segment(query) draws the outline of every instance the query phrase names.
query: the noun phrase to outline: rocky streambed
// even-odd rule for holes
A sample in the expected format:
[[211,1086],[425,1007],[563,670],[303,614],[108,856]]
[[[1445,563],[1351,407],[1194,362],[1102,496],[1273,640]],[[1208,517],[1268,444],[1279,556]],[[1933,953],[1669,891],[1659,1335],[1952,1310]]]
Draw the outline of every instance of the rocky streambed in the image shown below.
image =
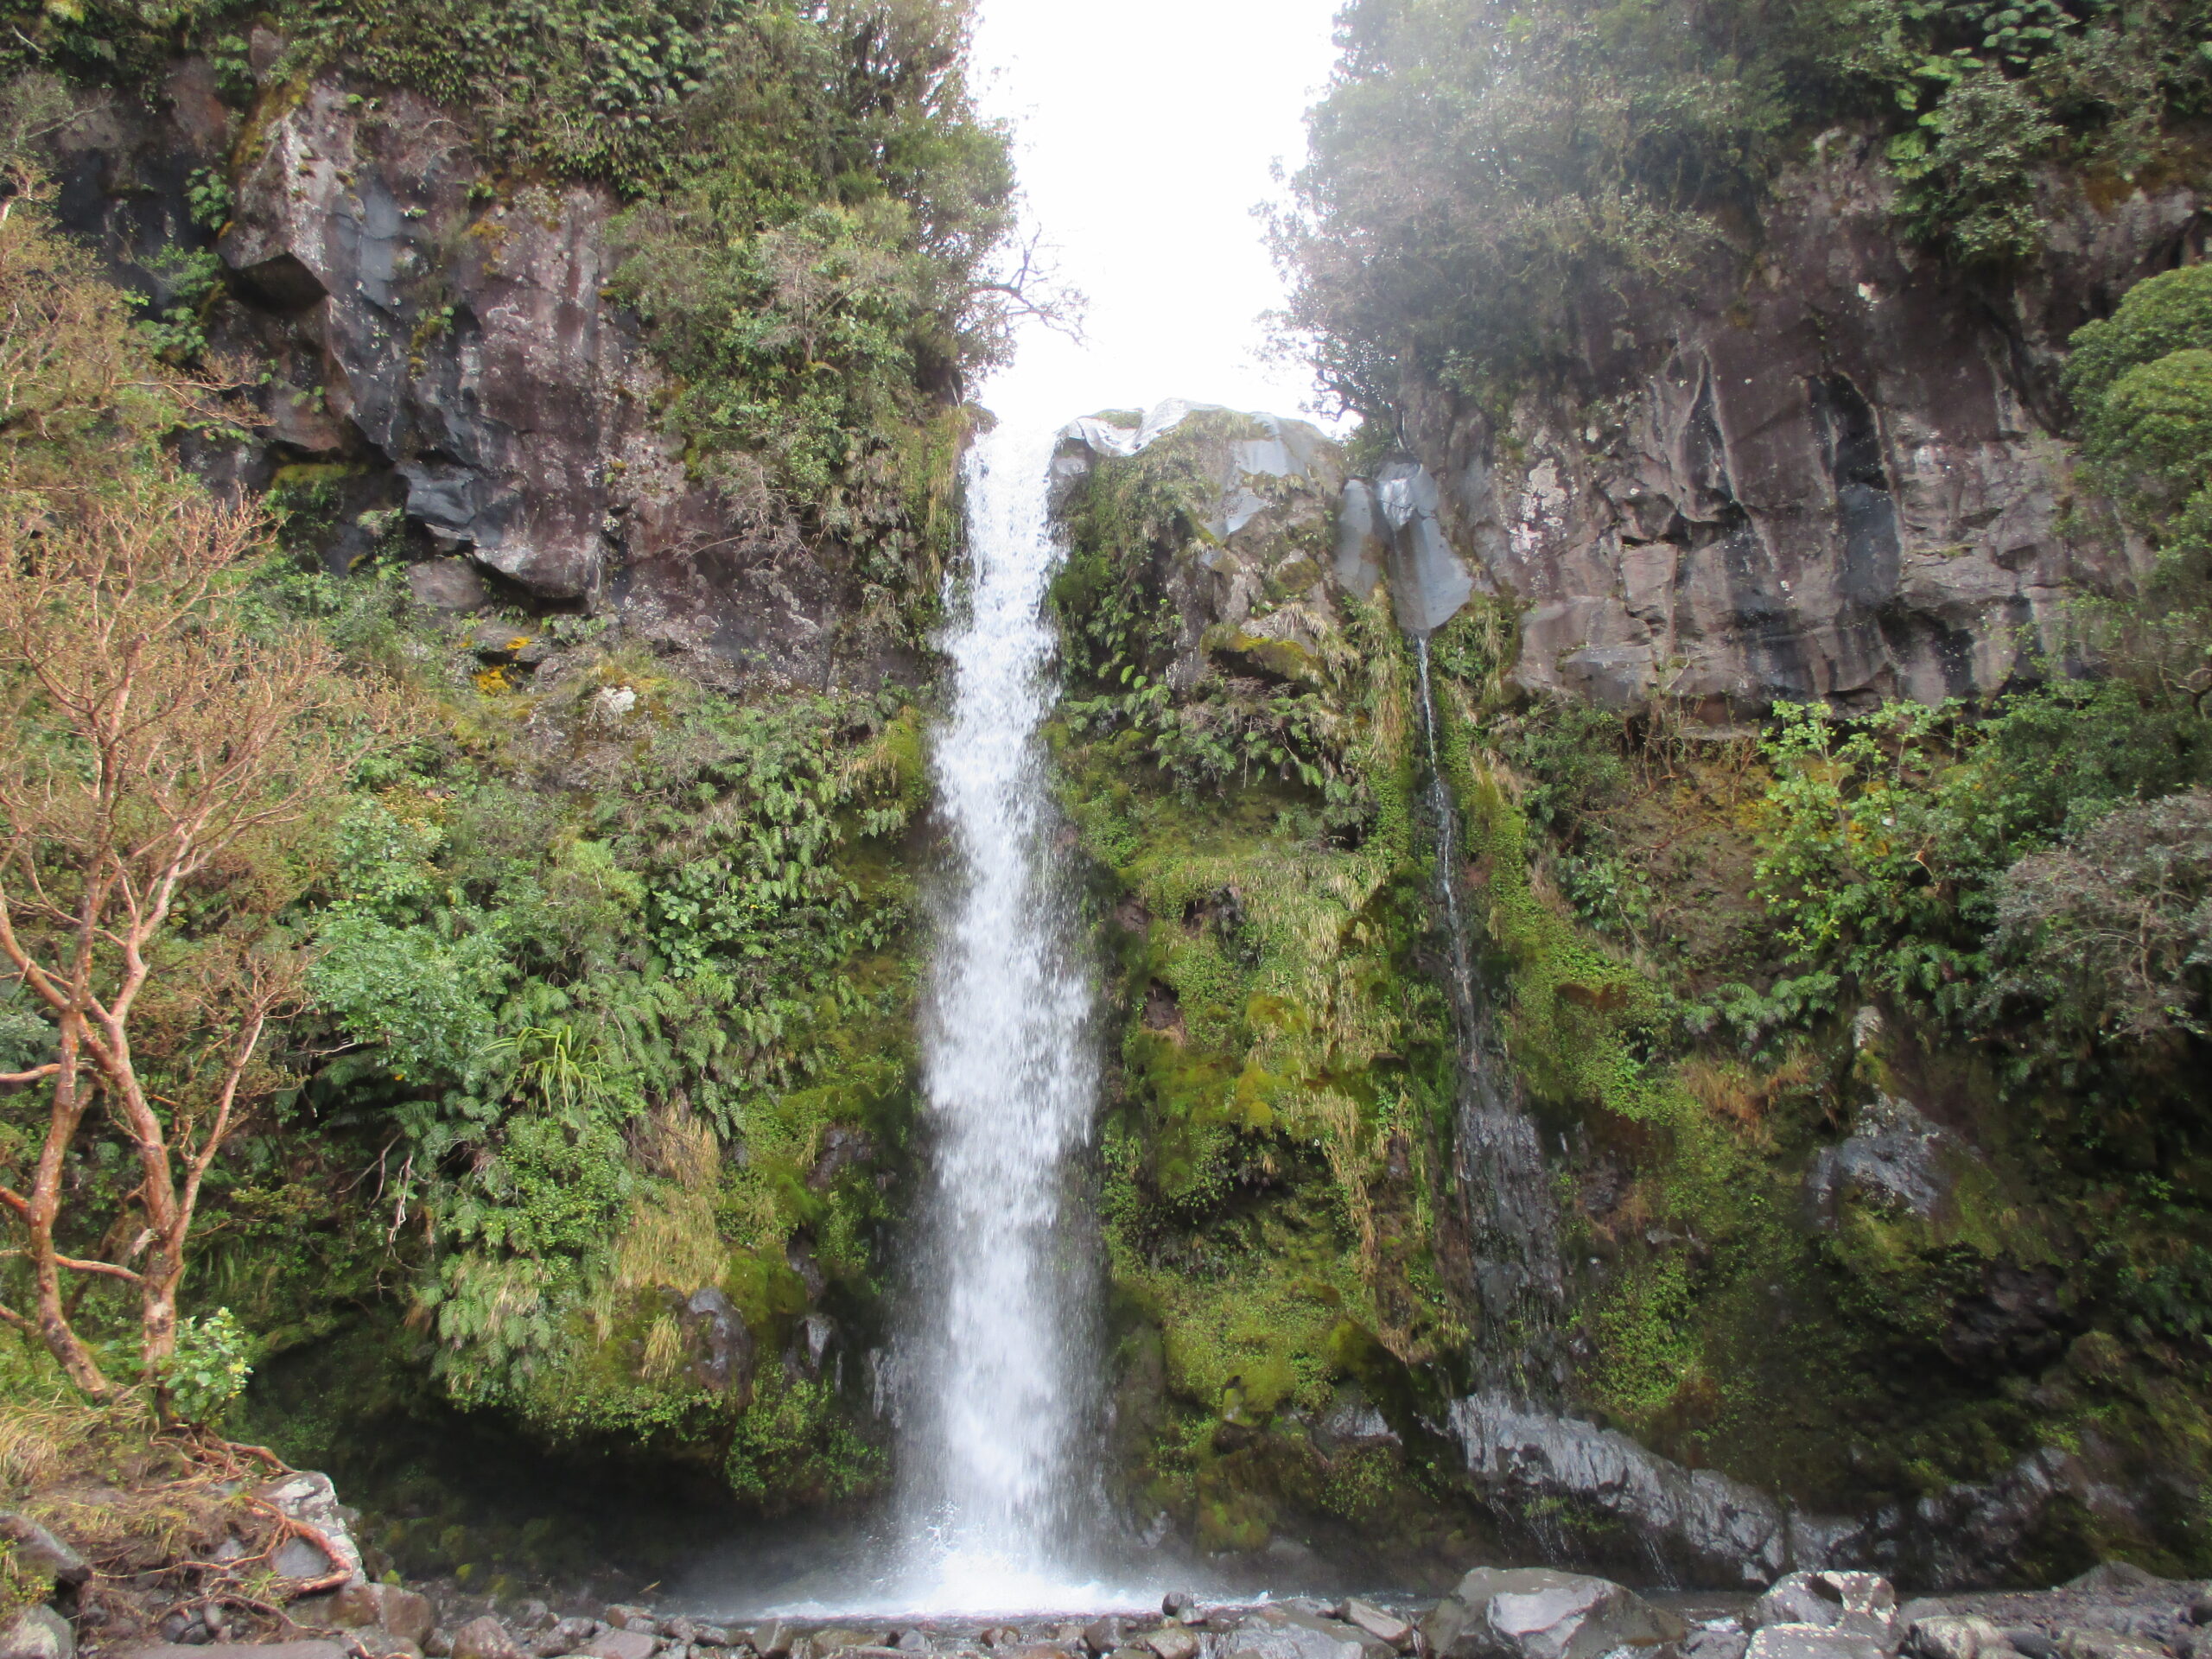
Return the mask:
[[354,1521],[321,1475],[287,1471],[257,1484],[226,1478],[209,1488],[228,1502],[173,1559],[157,1560],[81,1517],[113,1513],[113,1503],[47,1512],[79,1516],[79,1525],[50,1527],[23,1514],[0,1515],[13,1607],[0,1624],[0,1659],[2212,1659],[2212,1583],[2163,1580],[2126,1563],[2109,1562],[2051,1590],[1967,1592],[1908,1599],[1879,1573],[1840,1570],[1790,1572],[1759,1592],[1641,1591],[1593,1575],[1543,1567],[1474,1567],[1441,1599],[1395,1597],[1209,1601],[1187,1592],[1166,1595],[1156,1611],[982,1617],[722,1615],[709,1595],[604,1602],[582,1594],[519,1598],[471,1593],[455,1582],[375,1582],[349,1530]]

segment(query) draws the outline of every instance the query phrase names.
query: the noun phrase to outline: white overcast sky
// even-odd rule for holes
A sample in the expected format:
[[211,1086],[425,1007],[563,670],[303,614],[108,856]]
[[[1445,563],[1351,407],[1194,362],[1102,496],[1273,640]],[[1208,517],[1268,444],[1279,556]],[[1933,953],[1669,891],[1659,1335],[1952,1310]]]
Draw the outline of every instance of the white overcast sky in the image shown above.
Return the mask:
[[1103,407],[1148,406],[1172,396],[1295,415],[1310,393],[1309,378],[1296,366],[1264,364],[1260,314],[1281,303],[1281,290],[1252,207],[1283,194],[1268,171],[1277,160],[1294,171],[1304,156],[1303,111],[1325,89],[1332,60],[1332,16],[1338,0],[1122,0],[1103,6],[1063,0],[981,0],[974,47],[977,97],[987,112],[1012,121],[1029,216],[1056,249],[1063,276],[1090,296],[1084,349],[1033,328],[1025,333],[1017,362],[980,389],[981,400],[1009,421],[1059,423]]

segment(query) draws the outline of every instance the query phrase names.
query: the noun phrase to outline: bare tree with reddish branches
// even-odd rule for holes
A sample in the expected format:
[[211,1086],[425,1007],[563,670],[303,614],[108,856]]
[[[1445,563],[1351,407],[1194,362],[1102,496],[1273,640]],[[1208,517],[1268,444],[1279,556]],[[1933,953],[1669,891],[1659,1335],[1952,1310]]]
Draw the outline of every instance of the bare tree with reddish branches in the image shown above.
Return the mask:
[[[308,630],[254,632],[230,592],[265,527],[255,508],[218,502],[191,481],[156,466],[85,492],[0,488],[0,713],[10,736],[0,760],[0,953],[54,1023],[54,1058],[3,1080],[50,1090],[45,1135],[29,1179],[0,1186],[0,1205],[21,1224],[35,1289],[30,1312],[0,1307],[0,1319],[37,1332],[76,1384],[98,1395],[112,1386],[71,1324],[64,1287],[83,1274],[123,1281],[139,1293],[143,1358],[153,1376],[174,1349],[187,1243],[207,1173],[257,1097],[278,1079],[261,1057],[267,1027],[299,1002],[308,954],[277,923],[297,884],[283,874],[284,834],[321,812],[389,724],[375,694],[345,677],[328,642]],[[73,1257],[60,1247],[68,1157],[95,1097],[136,1154],[140,1226],[117,1261]],[[158,1033],[150,1074],[143,1039]]]

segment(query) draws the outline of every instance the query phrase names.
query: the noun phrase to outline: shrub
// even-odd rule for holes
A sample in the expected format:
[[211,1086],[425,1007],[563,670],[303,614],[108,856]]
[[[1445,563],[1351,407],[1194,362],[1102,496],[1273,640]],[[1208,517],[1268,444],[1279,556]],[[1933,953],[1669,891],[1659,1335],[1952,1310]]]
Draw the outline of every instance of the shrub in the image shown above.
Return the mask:
[[2212,792],[2200,788],[2151,803],[2117,808],[2059,847],[2021,859],[2005,873],[1998,886],[1992,974],[1981,998],[1986,1010],[2021,1022],[2041,1020],[2038,1046],[2062,1052],[2082,1042],[2116,1046],[2182,1033],[2207,1036],[2208,988],[2212,987]]

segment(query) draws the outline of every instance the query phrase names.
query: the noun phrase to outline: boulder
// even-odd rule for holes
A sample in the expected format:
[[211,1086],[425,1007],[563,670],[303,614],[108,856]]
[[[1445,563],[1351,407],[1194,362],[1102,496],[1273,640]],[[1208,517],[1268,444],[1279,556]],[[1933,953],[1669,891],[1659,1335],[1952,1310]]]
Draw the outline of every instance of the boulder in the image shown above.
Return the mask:
[[70,1624],[51,1608],[41,1605],[24,1609],[0,1631],[0,1659],[73,1659],[75,1649],[74,1634]]
[[91,1578],[92,1568],[76,1550],[45,1527],[20,1514],[0,1512],[0,1536],[13,1546],[17,1561],[45,1574],[57,1584],[73,1587],[80,1586]]
[[331,1600],[327,1622],[342,1628],[378,1627],[396,1638],[420,1646],[427,1638],[435,1622],[435,1611],[427,1597],[398,1586],[373,1582],[343,1586]]
[[1535,1408],[1503,1391],[1481,1391],[1452,1402],[1447,1420],[1475,1484],[1495,1497],[1525,1508],[1564,1503],[1614,1521],[1679,1576],[1691,1583],[1765,1585],[1791,1559],[1827,1559],[1806,1536],[1805,1517],[1789,1516],[1767,1493],[1710,1470],[1690,1470],[1663,1458],[1619,1431]]
[[847,1627],[826,1629],[815,1633],[812,1638],[817,1655],[829,1656],[860,1649],[889,1649],[893,1644],[889,1634],[879,1627],[861,1629]]
[[1233,1638],[1239,1645],[1268,1659],[1390,1659],[1393,1649],[1357,1626],[1328,1618],[1292,1605],[1265,1606],[1236,1624]]
[[782,1620],[770,1620],[760,1625],[752,1634],[752,1644],[762,1659],[783,1659],[791,1652],[793,1643],[799,1638],[800,1633],[795,1627]]
[[[527,1659],[520,1645],[498,1618],[486,1615],[467,1621],[452,1634],[451,1659]],[[651,1647],[636,1659],[650,1659]]]
[[1192,1592],[1186,1591],[1171,1591],[1162,1597],[1161,1611],[1165,1618],[1185,1620],[1197,1606],[1197,1599]]
[[1982,1656],[2014,1651],[2005,1633],[1986,1618],[1969,1616],[1936,1616],[1916,1621],[1906,1632],[1904,1649],[1917,1659],[1984,1659]]
[[1197,1659],[1203,1645],[1197,1633],[1181,1625],[1171,1625],[1150,1633],[1142,1639],[1142,1645],[1159,1659]]
[[1818,1154],[1807,1179],[1807,1196],[1819,1224],[1830,1230],[1836,1224],[1840,1203],[1847,1195],[1876,1210],[1930,1222],[1936,1217],[1955,1183],[1948,1162],[1963,1152],[1955,1139],[1908,1101],[1879,1093],[1859,1110],[1847,1140]]
[[418,607],[456,616],[484,609],[492,601],[481,575],[470,562],[459,556],[423,561],[408,566],[406,575],[410,595]]
[[[627,1629],[610,1629],[590,1641],[579,1651],[593,1659],[652,1659],[658,1646],[657,1638],[640,1630]],[[791,1652],[793,1637],[785,1636],[783,1649],[785,1653]],[[454,1659],[467,1659],[457,1650]]]
[[1751,1638],[1745,1631],[1732,1624],[1725,1629],[1694,1629],[1681,1647],[1685,1659],[1744,1659]]
[[1888,1659],[1888,1651],[1883,1643],[1870,1636],[1831,1626],[1783,1623],[1766,1626],[1753,1633],[1745,1650],[1745,1659]]
[[1417,1633],[1413,1624],[1368,1602],[1355,1599],[1344,1602],[1338,1616],[1342,1621],[1364,1631],[1398,1651],[1408,1651],[1414,1646]]
[[1868,1637],[1885,1648],[1891,1646],[1897,1623],[1897,1598],[1888,1580],[1869,1573],[1831,1570],[1792,1573],[1780,1579],[1753,1603],[1746,1622],[1754,1630],[1772,1625],[1802,1624]]
[[1541,1568],[1498,1569],[1484,1567],[1467,1573],[1423,1623],[1422,1632],[1435,1659],[1592,1659],[1621,1648],[1649,1648],[1680,1640],[1688,1633],[1685,1622],[1611,1580]]
[[315,1471],[300,1471],[261,1486],[254,1495],[288,1518],[312,1528],[327,1542],[327,1548],[296,1536],[277,1551],[270,1564],[280,1576],[301,1579],[321,1578],[342,1570],[350,1584],[366,1582],[361,1554],[349,1530],[354,1516],[340,1504],[328,1476]]
[[1082,1644],[1087,1651],[1096,1656],[1106,1656],[1122,1646],[1122,1628],[1119,1619],[1109,1617],[1093,1622],[1084,1628],[1081,1637]]

